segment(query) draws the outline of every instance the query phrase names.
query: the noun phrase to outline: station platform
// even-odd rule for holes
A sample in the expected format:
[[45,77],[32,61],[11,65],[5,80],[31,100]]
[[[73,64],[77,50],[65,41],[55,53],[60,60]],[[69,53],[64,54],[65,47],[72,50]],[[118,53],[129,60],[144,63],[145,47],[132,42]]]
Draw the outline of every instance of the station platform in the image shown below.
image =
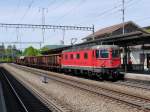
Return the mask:
[[140,73],[124,73],[125,75],[125,79],[131,79],[145,81],[150,81],[150,74]]
[[6,109],[4,97],[2,86],[1,81],[0,84],[0,112],[7,112]]

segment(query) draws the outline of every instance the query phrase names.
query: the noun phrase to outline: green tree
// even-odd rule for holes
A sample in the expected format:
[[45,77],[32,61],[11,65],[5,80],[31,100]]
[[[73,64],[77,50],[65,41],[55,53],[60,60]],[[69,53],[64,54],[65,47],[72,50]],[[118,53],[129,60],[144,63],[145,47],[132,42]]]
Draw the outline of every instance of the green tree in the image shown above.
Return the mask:
[[23,54],[26,56],[35,56],[40,55],[39,51],[33,47],[31,46],[25,49]]

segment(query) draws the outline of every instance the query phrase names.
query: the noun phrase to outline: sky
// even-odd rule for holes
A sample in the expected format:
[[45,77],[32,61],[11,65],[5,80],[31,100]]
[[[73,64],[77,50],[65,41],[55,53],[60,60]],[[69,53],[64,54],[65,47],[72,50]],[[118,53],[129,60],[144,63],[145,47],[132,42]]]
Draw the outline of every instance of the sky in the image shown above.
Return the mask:
[[[45,8],[45,24],[50,25],[63,25],[84,26],[91,27],[93,24],[95,27],[95,31],[112,25],[117,24],[122,22],[122,11],[121,13],[122,5],[122,0],[0,0],[0,23],[19,24],[42,24],[42,8]],[[150,0],[125,0],[125,21],[132,21],[142,27],[150,26],[150,16],[148,12],[150,7]],[[0,42],[38,42],[42,41],[42,31],[39,29],[18,29],[0,28]],[[77,38],[77,42],[83,42],[80,40],[93,32],[87,31],[66,31],[58,30],[54,30],[46,30],[45,33],[44,44],[41,46],[48,45],[59,45],[61,40],[63,39],[63,33],[64,37],[65,44],[71,44],[71,38]],[[39,44],[20,44],[16,46],[20,49],[23,49],[31,45],[39,49]]]

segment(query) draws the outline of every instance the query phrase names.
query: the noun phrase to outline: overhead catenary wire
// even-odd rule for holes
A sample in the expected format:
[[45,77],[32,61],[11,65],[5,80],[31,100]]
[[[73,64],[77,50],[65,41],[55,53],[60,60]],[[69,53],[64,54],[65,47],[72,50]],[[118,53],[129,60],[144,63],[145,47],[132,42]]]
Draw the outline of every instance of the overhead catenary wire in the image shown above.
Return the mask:
[[56,0],[51,0],[51,2],[49,2],[48,7],[49,7],[55,3],[56,3]]
[[[112,15],[116,15],[118,11],[118,14],[122,9],[121,10],[122,6],[122,3],[118,2],[120,3],[116,5],[107,9],[103,9],[105,10],[103,11],[98,14],[97,14],[96,18],[100,19],[99,18],[100,16],[102,20],[102,17],[105,17],[109,15],[109,16]],[[125,0],[125,9],[129,7],[127,6],[131,6],[134,0],[127,0],[129,1]],[[92,20],[83,20],[85,21],[78,24],[83,24],[83,23],[91,21]],[[123,0],[121,0],[121,1],[122,1]],[[131,3],[131,4],[130,5],[130,3]],[[88,17],[88,19],[89,19],[89,18]]]
[[50,9],[51,7],[50,6],[54,5],[54,3],[48,6],[49,12],[51,11],[55,11],[53,10],[58,9],[66,5],[66,3],[70,3],[66,0],[64,1],[62,0],[58,2],[57,3],[57,4],[54,8]]
[[[122,3],[119,3],[119,4],[113,7],[106,10],[105,10],[99,14],[98,14],[97,18],[98,17],[102,16],[113,11],[117,9],[119,10],[116,10],[119,12],[120,11],[120,7],[122,7]],[[128,4],[134,0],[129,0],[124,2],[126,3],[127,4]],[[116,12],[116,11],[115,11],[115,12]]]
[[[52,1],[48,3],[48,7],[47,5],[45,9],[49,11],[48,12],[54,11],[54,10],[59,8],[63,5],[66,4],[64,3],[69,1],[64,0],[66,1],[64,2],[63,0],[62,0],[58,2],[56,2],[58,0],[52,0]],[[37,17],[37,16],[40,11],[42,8],[38,7],[37,10],[37,12],[31,15],[33,19],[30,21],[34,21],[35,17]],[[56,7],[52,8],[51,6],[55,4],[56,3],[58,4]],[[62,5],[60,5],[57,3],[62,3]],[[40,16],[38,16],[38,17],[42,17]]]
[[18,0],[18,2],[16,6],[16,7],[13,12],[15,13],[12,13],[12,18],[16,16],[16,14],[20,7],[22,0]]
[[[101,13],[100,13],[100,18],[102,16],[108,15],[108,14],[113,15],[116,14],[115,12],[120,12],[118,10],[119,7],[117,8],[114,7],[114,10],[113,11],[109,11],[108,12],[106,11],[106,13],[104,15],[103,14],[101,15]],[[127,7],[125,6],[125,8],[128,8],[128,6],[134,6],[130,4],[134,4],[136,2],[136,0],[134,1],[134,0],[128,0],[129,2],[126,2],[126,5],[128,3],[129,5],[127,5]],[[68,16],[72,11],[75,11],[73,10],[71,11],[70,13],[66,15],[65,17]],[[148,18],[144,18],[144,20],[148,20]],[[28,13],[26,14],[26,17]],[[51,1],[52,2],[52,0]],[[131,2],[131,1],[133,1]],[[34,7],[32,6],[32,7]],[[53,9],[53,7],[52,8]],[[75,8],[75,9],[77,9]],[[137,0],[138,1],[138,0]],[[54,2],[53,2],[54,3]],[[55,2],[56,3],[56,2]],[[51,4],[52,5],[52,4]],[[58,7],[59,7],[59,6]],[[78,7],[77,8],[78,8]],[[53,11],[53,10],[52,11]],[[29,11],[28,11],[29,12]],[[68,11],[69,12],[69,11]],[[35,16],[36,17],[36,16]],[[63,18],[62,18],[63,19]],[[61,19],[60,20],[61,20]],[[143,20],[143,19],[142,20]],[[139,21],[139,20],[138,20]]]
[[[120,7],[123,5],[120,3],[116,5],[107,9],[105,9],[94,17],[97,17],[95,18],[104,17],[108,15],[112,15],[117,14],[115,13],[120,11]],[[88,21],[91,21],[89,20],[84,20],[84,23]],[[79,23],[79,24],[83,24],[81,23],[83,22]],[[129,1],[130,1],[131,0],[129,0]]]
[[77,8],[81,7],[86,1],[87,0],[81,0],[77,5],[73,7],[68,11],[64,14],[54,21],[55,22],[57,22],[63,19],[67,16]]
[[20,22],[24,19],[30,10],[34,2],[34,0],[31,0],[31,1],[28,6],[27,9],[23,15],[20,19]]
[[132,0],[130,0],[127,2],[127,6],[124,7],[126,8],[130,8],[136,4],[141,2],[143,0],[134,0],[136,1]]

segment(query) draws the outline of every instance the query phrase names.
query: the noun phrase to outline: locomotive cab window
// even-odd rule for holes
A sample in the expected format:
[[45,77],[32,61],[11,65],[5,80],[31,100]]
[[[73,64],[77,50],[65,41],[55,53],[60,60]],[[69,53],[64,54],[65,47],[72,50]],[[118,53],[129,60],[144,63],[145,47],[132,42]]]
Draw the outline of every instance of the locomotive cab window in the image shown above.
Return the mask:
[[100,57],[99,52],[99,50],[96,50],[96,58],[99,58]]
[[115,58],[119,57],[120,55],[119,50],[114,50],[116,49],[112,50],[112,57]]
[[108,58],[109,57],[109,53],[107,49],[104,49],[100,50],[100,57],[103,58]]
[[70,54],[70,59],[73,59],[73,54]]
[[76,54],[76,59],[80,59],[80,54]]
[[68,55],[66,53],[65,57],[66,61],[68,59]]

